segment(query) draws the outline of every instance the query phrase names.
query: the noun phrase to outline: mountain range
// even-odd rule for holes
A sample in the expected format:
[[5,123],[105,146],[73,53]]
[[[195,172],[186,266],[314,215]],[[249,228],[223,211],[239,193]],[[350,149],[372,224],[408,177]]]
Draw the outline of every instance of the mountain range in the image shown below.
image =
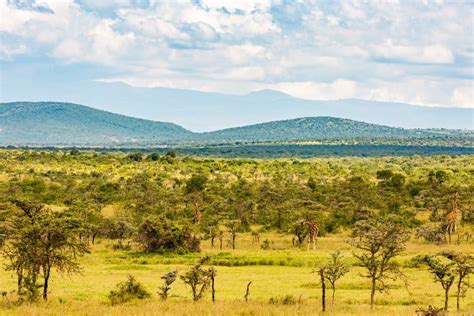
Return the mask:
[[301,118],[263,123],[209,132],[196,133],[172,123],[135,118],[108,112],[77,104],[56,102],[14,102],[10,103],[0,103],[0,145],[71,146],[152,146],[176,144],[214,144],[242,142],[267,142],[354,139],[373,139],[440,138],[463,136],[472,140],[473,135],[471,131],[448,130],[406,129],[373,124],[346,119],[325,116]]
[[168,88],[145,88],[135,87],[121,83],[114,83],[93,81],[59,82],[52,83],[34,79],[17,82],[10,78],[0,83],[0,102],[13,102],[18,100],[37,101],[51,100],[81,104],[85,104],[94,108],[129,116],[158,121],[172,122],[196,132],[206,132],[273,121],[292,119],[304,117],[329,116],[343,118],[375,124],[406,128],[429,128],[474,129],[474,108],[433,107],[405,104],[351,99],[331,101],[299,99],[274,90],[264,90],[242,95],[237,95]]

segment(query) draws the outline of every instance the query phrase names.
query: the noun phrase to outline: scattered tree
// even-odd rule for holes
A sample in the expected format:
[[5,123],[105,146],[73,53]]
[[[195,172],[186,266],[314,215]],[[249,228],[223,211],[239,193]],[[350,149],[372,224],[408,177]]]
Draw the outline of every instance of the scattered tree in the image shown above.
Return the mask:
[[159,288],[158,294],[162,299],[163,300],[167,300],[168,296],[168,293],[171,288],[171,284],[174,283],[178,275],[177,270],[173,270],[161,276],[161,279],[164,280],[164,284],[160,287]]
[[[76,259],[89,251],[87,244],[79,237],[87,229],[86,225],[77,214],[68,210],[61,212],[54,212],[43,205],[16,200],[12,202],[16,207],[10,211],[4,226],[7,233],[6,245],[2,250],[3,256],[8,259],[7,269],[16,272],[17,278],[18,296],[29,301],[35,301],[39,295],[38,290],[42,287],[42,296],[45,301],[48,297],[49,282],[53,269],[61,273],[75,273],[80,271],[80,266]],[[38,284],[40,278],[44,280],[42,284]]]
[[395,217],[390,217],[370,219],[357,222],[356,227],[353,232],[353,238],[348,242],[358,250],[354,255],[360,263],[367,271],[366,277],[370,278],[371,282],[371,289],[370,302],[371,308],[373,307],[376,288],[378,287],[381,292],[386,289],[385,282],[387,278],[396,278],[402,275],[396,264],[392,260],[405,249],[406,243],[409,237],[405,229]]
[[[215,275],[215,271],[212,267],[207,269],[202,267],[210,261],[210,256],[205,256],[200,259],[199,262],[183,275],[180,276],[184,283],[190,287],[192,292],[193,300],[196,301],[202,299],[204,293],[208,288],[211,283]],[[213,292],[215,290],[212,288]]]
[[322,284],[326,283],[323,281],[328,281],[331,287],[332,291],[332,298],[331,305],[334,306],[334,302],[336,289],[336,282],[350,270],[349,265],[344,262],[343,257],[340,253],[340,251],[335,251],[337,252],[332,253],[331,258],[321,267],[319,271],[322,278]]
[[474,269],[474,257],[471,255],[458,252],[450,251],[446,251],[441,253],[441,255],[451,260],[454,265],[454,271],[457,275],[457,280],[456,303],[457,311],[460,311],[460,298],[465,296],[465,294],[471,286],[467,281],[467,278],[473,273]]
[[444,299],[444,310],[448,312],[449,300],[449,292],[455,280],[455,276],[454,263],[449,261],[443,260],[437,255],[426,255],[419,258],[415,258],[415,260],[423,262],[427,265],[429,270],[432,274],[436,282],[440,283],[444,291],[445,296]]
[[236,243],[235,244],[236,240],[239,230],[240,232],[240,225],[239,221],[235,220],[230,220],[226,225],[230,234],[231,234],[231,241],[232,249],[236,250],[235,249]]

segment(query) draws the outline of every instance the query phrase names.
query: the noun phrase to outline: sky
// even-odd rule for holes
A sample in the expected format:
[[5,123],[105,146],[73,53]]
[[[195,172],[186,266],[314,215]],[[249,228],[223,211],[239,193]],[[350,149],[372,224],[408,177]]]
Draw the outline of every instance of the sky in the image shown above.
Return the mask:
[[122,82],[137,87],[163,87],[240,94],[266,89],[278,90],[296,97],[315,100],[333,100],[351,98],[416,104],[474,108],[474,1],[411,0],[347,1],[285,0],[160,0],[0,0],[0,81],[12,81],[20,87],[25,80],[43,83],[89,81]]

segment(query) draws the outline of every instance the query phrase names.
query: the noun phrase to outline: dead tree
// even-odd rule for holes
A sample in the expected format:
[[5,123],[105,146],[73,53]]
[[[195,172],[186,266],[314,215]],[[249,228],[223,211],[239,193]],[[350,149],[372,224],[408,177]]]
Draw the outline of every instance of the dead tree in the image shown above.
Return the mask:
[[252,281],[251,281],[247,284],[246,291],[246,292],[244,296],[245,301],[248,302],[248,298],[250,294],[250,287],[252,283]]

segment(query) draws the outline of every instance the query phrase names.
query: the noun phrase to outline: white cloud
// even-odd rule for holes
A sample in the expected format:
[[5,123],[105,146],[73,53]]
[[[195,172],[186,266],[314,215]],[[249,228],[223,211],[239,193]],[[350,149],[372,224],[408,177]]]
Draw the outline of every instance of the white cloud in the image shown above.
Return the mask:
[[447,106],[451,104],[455,104],[460,107],[473,107],[474,101],[474,88],[471,81],[465,80],[457,80],[453,83],[445,80],[435,80],[428,78],[413,78],[395,82],[376,80],[371,80],[362,82],[358,82],[349,80],[338,80],[329,83],[307,82],[294,82],[280,83],[273,85],[267,85],[261,88],[273,89],[281,91],[296,97],[314,100],[334,100],[352,98],[380,101],[408,103],[413,104],[429,106],[433,105],[442,106]]
[[378,57],[382,57],[388,59],[399,59],[400,61],[404,61],[418,63],[449,64],[454,62],[454,58],[452,51],[448,48],[442,45],[419,46],[399,45],[394,44],[391,39],[387,39],[383,44],[374,46],[375,56]]
[[464,87],[461,87],[455,88],[452,94],[452,103],[462,107],[473,107],[474,103],[474,86],[472,82],[471,82]]
[[46,0],[41,1],[51,12],[11,6],[4,0],[0,0],[0,30],[2,34],[0,50],[3,59],[14,60],[19,55],[51,58],[58,63],[87,63],[106,67],[121,75],[101,79],[114,81],[119,80],[137,86],[161,86],[236,93],[244,93],[263,88],[272,88],[304,98],[318,99],[359,98],[406,102],[474,107],[472,92],[473,61],[471,17],[474,13],[472,4],[464,3],[376,1],[358,1],[324,2],[301,0],[292,2],[265,0],[136,1]]
[[331,83],[305,82],[285,82],[267,86],[267,88],[278,90],[299,98],[318,100],[330,100],[350,98],[354,97],[356,94],[357,83],[349,80],[337,80]]

